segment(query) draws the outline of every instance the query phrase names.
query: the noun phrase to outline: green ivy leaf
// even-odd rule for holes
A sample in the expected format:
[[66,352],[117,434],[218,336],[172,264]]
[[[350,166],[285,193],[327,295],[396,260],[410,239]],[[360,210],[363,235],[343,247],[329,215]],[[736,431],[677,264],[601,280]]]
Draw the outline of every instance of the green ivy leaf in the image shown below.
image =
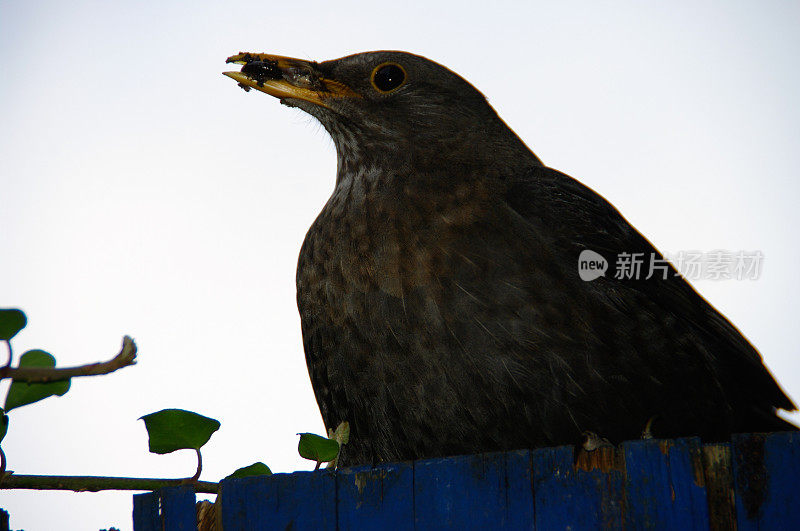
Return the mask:
[[220,422],[214,419],[203,416],[196,413],[180,409],[165,409],[142,417],[149,435],[149,451],[153,453],[164,454],[183,449],[200,449],[220,427]]
[[248,477],[251,476],[267,476],[272,475],[270,468],[262,462],[256,462],[251,465],[244,467],[238,469],[224,479]]
[[298,451],[301,457],[314,461],[318,463],[331,461],[337,457],[339,450],[339,443],[335,441],[322,436],[310,433],[301,433],[298,447]]
[[2,408],[0,408],[0,443],[6,435],[8,429],[9,419]]
[[27,319],[25,315],[21,310],[15,309],[0,309],[0,340],[5,340],[7,341],[14,337],[17,333],[25,327],[27,323]]
[[[6,413],[18,407],[39,401],[45,398],[55,395],[63,396],[70,389],[70,379],[45,383],[31,383],[19,381],[13,381],[8,390],[4,407]],[[19,367],[44,367],[53,368],[56,364],[55,358],[50,354],[41,350],[31,350],[21,355]]]

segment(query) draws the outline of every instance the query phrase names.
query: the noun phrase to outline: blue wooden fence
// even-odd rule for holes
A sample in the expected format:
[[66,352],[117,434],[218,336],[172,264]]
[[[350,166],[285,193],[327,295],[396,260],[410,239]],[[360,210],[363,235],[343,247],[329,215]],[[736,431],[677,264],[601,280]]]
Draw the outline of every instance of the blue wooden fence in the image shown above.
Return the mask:
[[[564,447],[454,457],[331,471],[303,472],[222,481],[216,506],[218,523],[226,530],[299,529],[329,530],[344,529],[601,529],[800,529],[800,433],[734,435],[730,444],[701,445],[698,439],[630,441],[616,448],[601,448],[589,453]],[[134,527],[136,531],[196,529],[195,494],[189,487],[179,487],[134,496]]]

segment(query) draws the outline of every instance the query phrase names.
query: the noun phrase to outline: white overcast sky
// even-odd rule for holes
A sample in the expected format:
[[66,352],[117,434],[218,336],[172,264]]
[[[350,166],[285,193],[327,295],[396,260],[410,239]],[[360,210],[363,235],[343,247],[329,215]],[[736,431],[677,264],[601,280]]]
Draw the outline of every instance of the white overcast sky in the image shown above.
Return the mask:
[[[324,431],[304,366],[293,274],[302,237],[333,188],[335,151],[323,128],[304,115],[259,92],[245,93],[223,75],[225,57],[240,51],[259,51],[322,60],[366,50],[402,48],[443,63],[471,81],[546,164],[576,177],[606,197],[662,251],[760,250],[765,257],[761,277],[754,281],[699,281],[694,285],[752,341],[789,394],[800,400],[798,185],[800,161],[799,3],[778,1],[566,2],[336,2],[61,2],[0,0],[0,307],[21,307],[30,324],[14,341],[15,351],[44,348],[66,366],[101,360],[117,353],[123,334],[133,335],[140,348],[139,364],[109,376],[75,380],[69,394],[14,411],[4,446],[10,468],[22,474],[55,474],[184,477],[194,473],[194,455],[149,455],[141,415],[169,407],[187,408],[221,420],[222,426],[204,449],[204,479],[217,480],[239,467],[261,459],[278,472],[311,468],[296,455],[297,432]],[[78,494],[0,491],[0,506],[10,511],[12,527],[29,530],[131,528],[131,493]]]

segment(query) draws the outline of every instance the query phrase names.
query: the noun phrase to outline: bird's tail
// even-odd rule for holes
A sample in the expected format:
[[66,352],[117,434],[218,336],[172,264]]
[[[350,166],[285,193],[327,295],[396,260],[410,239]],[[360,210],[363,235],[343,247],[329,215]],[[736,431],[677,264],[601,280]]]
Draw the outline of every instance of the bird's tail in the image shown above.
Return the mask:
[[775,432],[796,431],[800,430],[800,428],[791,422],[778,416],[777,411],[773,408],[770,412],[755,408],[751,410],[751,417],[744,422],[743,429],[737,430],[738,432]]

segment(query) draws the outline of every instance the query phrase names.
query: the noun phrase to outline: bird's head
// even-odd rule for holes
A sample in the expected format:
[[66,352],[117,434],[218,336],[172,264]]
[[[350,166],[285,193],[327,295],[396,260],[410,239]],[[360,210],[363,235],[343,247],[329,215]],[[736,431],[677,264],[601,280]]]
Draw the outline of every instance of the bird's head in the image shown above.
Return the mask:
[[463,163],[482,154],[490,154],[493,160],[501,160],[506,152],[518,161],[520,155],[538,163],[537,159],[497,115],[481,93],[465,80],[445,67],[423,57],[403,52],[380,51],[363,53],[323,62],[315,62],[267,54],[241,53],[228,58],[227,62],[242,64],[241,72],[224,72],[246,90],[255,89],[276,97],[284,104],[302,109],[319,120],[333,138],[339,158],[340,169],[350,161],[363,165],[369,161],[393,164],[412,164],[417,168],[433,161],[440,167],[450,155]]

